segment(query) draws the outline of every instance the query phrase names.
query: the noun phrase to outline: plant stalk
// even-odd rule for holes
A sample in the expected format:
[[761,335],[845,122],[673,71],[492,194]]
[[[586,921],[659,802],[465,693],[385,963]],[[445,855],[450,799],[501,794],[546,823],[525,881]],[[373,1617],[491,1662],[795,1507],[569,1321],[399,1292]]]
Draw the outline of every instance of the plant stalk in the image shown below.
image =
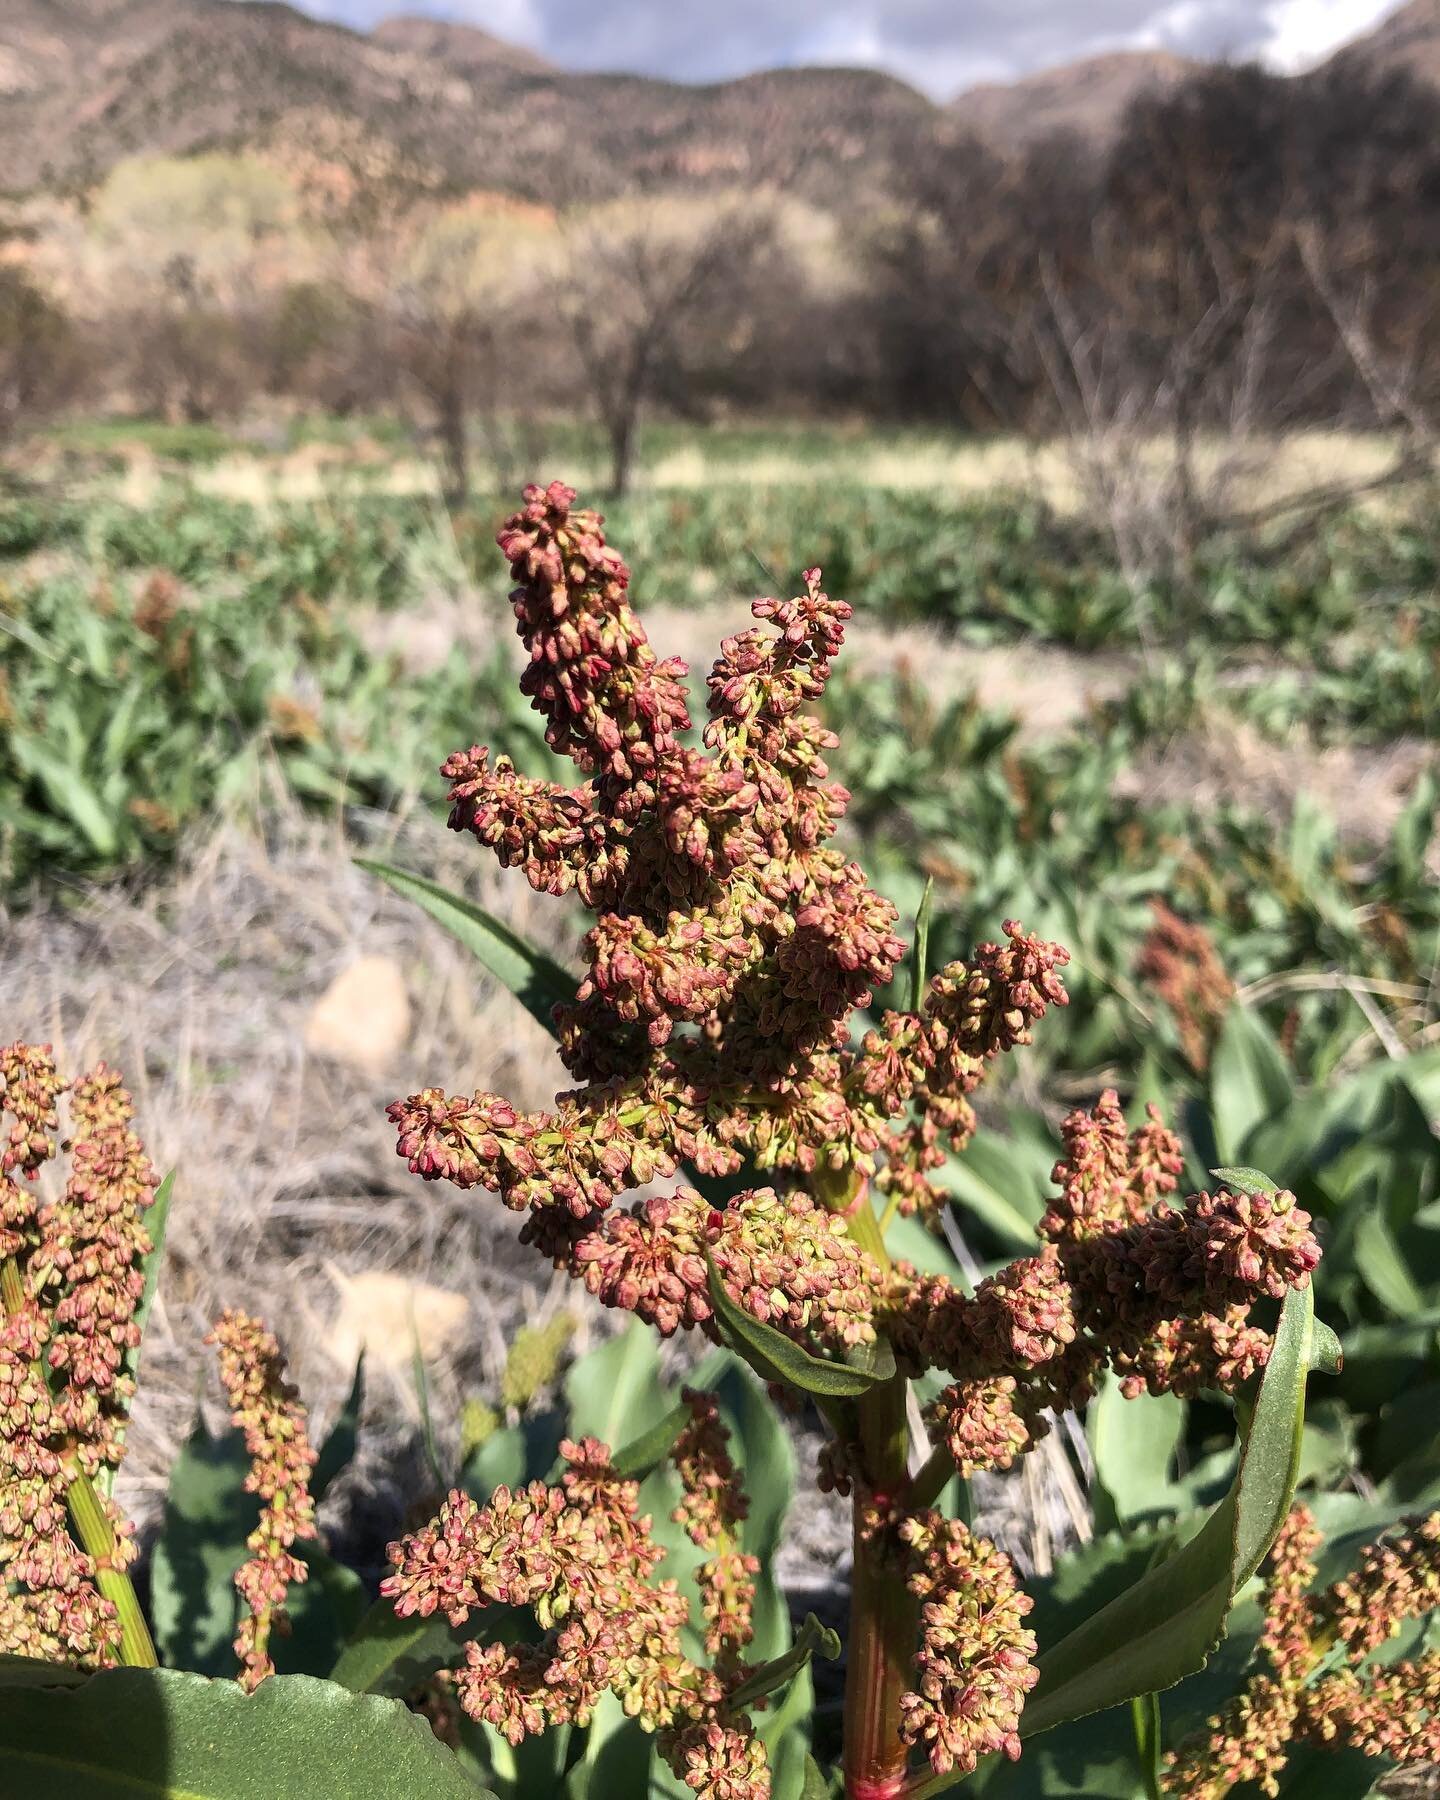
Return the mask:
[[[101,1594],[115,1606],[121,1633],[120,1656],[123,1666],[150,1668],[158,1667],[158,1657],[142,1610],[129,1575],[115,1563],[118,1546],[114,1531],[91,1477],[80,1468],[77,1454],[71,1449],[62,1458],[69,1478],[66,1493],[67,1507],[78,1542],[96,1566],[96,1582]],[[16,1261],[8,1258],[0,1272],[0,1290],[6,1314],[16,1314],[25,1304],[23,1283]],[[48,1383],[48,1370],[38,1363],[38,1371]]]
[[904,1789],[908,1751],[900,1735],[900,1695],[911,1685],[919,1609],[898,1568],[890,1532],[870,1529],[867,1516],[872,1500],[881,1505],[904,1492],[907,1467],[906,1381],[897,1377],[873,1389],[859,1400],[859,1431],[865,1477],[855,1488],[853,1566],[845,1705],[844,1775],[846,1800],[894,1800]]
[[[907,1748],[900,1735],[900,1696],[910,1686],[918,1623],[918,1601],[909,1593],[896,1562],[890,1531],[870,1528],[871,1504],[883,1510],[906,1493],[908,1474],[907,1380],[898,1375],[858,1398],[858,1439],[865,1478],[857,1482],[853,1502],[854,1556],[848,1641],[843,1764],[846,1800],[898,1800],[906,1785]],[[847,1182],[819,1189],[827,1207],[846,1216],[850,1238],[885,1271],[890,1265],[881,1227],[860,1179],[851,1177]]]

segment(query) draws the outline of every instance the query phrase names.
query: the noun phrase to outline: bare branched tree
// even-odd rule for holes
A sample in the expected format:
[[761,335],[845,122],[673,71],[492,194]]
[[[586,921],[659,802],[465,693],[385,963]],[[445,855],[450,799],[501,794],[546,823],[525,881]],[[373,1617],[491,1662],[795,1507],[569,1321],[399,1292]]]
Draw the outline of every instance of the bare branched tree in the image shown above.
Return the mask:
[[611,491],[622,496],[631,485],[641,419],[650,403],[660,401],[682,414],[700,411],[719,371],[744,352],[746,331],[754,316],[756,293],[767,260],[777,252],[774,222],[768,207],[754,200],[673,197],[619,201],[590,211],[569,222],[565,263],[554,292],[571,335],[581,376],[609,442]]

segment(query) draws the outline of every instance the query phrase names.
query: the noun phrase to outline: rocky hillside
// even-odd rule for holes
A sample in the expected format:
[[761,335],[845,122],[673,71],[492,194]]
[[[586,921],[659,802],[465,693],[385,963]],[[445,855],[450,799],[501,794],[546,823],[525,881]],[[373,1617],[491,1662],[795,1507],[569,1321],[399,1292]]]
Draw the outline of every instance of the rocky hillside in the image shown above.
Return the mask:
[[989,83],[965,91],[951,105],[950,111],[966,128],[1002,150],[1014,150],[1057,130],[1073,131],[1088,139],[1103,140],[1112,134],[1130,101],[1143,92],[1172,87],[1196,66],[1187,59],[1164,52],[1133,51],[1100,55],[1038,73],[1009,84]]
[[[368,36],[308,16],[274,0],[0,0],[0,185],[11,191],[84,188],[129,154],[253,148],[314,171],[317,162],[336,172],[332,187],[367,197],[489,188],[555,204],[683,178],[721,184],[773,180],[849,210],[884,200],[894,170],[934,140],[971,132],[1010,152],[1048,131],[1067,128],[1103,141],[1137,92],[1176,83],[1193,64],[1161,52],[1120,52],[970,91],[943,108],[897,79],[869,70],[796,69],[706,86],[684,85],[626,75],[576,75],[473,27],[408,16],[389,19]],[[1410,66],[1440,83],[1440,0],[1413,0],[1341,54]]]
[[0,9],[0,166],[9,190],[86,185],[127,154],[250,147],[364,163],[355,174],[422,189],[487,187],[539,199],[597,198],[633,185],[684,177],[726,182],[777,179],[835,200],[882,192],[892,158],[910,156],[927,134],[955,129],[939,108],[904,83],[871,70],[784,70],[702,88],[632,77],[569,75],[480,31],[410,18],[393,19],[368,37],[308,17],[285,5],[245,0],[5,0]]

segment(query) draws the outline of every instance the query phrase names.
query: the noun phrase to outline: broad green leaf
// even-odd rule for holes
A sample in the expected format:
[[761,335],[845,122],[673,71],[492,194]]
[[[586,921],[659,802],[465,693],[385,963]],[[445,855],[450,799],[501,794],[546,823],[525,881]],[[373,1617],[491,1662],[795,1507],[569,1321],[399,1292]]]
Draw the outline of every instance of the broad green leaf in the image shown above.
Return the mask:
[[[246,1538],[258,1519],[260,1499],[244,1489],[250,1463],[239,1431],[213,1439],[200,1426],[183,1448],[172,1470],[161,1535],[155,1546],[151,1568],[151,1609],[156,1645],[165,1664],[215,1676],[233,1675],[236,1665],[233,1643],[239,1604],[233,1585],[235,1573],[248,1556]],[[300,1541],[294,1551],[307,1567],[307,1580],[291,1585],[286,1605],[291,1629],[272,1636],[271,1649],[277,1668],[284,1673],[314,1674],[329,1670],[347,1636],[357,1627],[366,1608],[360,1577],[332,1558],[317,1542]]]
[[358,1442],[359,1420],[364,1398],[364,1354],[363,1349],[357,1360],[350,1390],[340,1413],[319,1449],[310,1484],[312,1494],[317,1503],[322,1499],[333,1481],[353,1460]]
[[69,819],[84,835],[97,858],[103,862],[111,861],[119,851],[120,843],[115,818],[79,770],[58,760],[44,741],[12,732],[9,743],[16,762],[38,780],[55,812]]
[[590,1727],[586,1733],[584,1753],[565,1778],[564,1800],[604,1800],[604,1796],[645,1795],[649,1792],[652,1766],[655,1759],[655,1738],[635,1720],[627,1717],[615,1695],[605,1692],[596,1705]]
[[653,1330],[637,1319],[624,1330],[574,1362],[565,1375],[564,1391],[570,1414],[570,1435],[576,1439],[589,1435],[612,1447],[625,1445],[673,1408],[659,1377],[659,1355]]
[[[172,1171],[165,1175],[155,1192],[151,1205],[144,1212],[143,1223],[152,1247],[142,1260],[143,1287],[133,1321],[142,1339],[158,1290],[176,1174]],[[138,1377],[141,1343],[127,1351],[122,1365],[124,1374],[132,1378]]]
[[727,1293],[712,1260],[707,1256],[711,1300],[733,1348],[767,1381],[777,1381],[807,1393],[832,1398],[856,1397],[894,1374],[894,1357],[887,1340],[882,1338],[869,1348],[869,1354],[852,1362],[833,1362],[814,1356],[783,1333],[740,1309]]
[[804,1766],[804,1783],[797,1800],[829,1800],[833,1790],[829,1780],[814,1759],[807,1755]]
[[1097,1530],[1104,1531],[1144,1517],[1178,1510],[1169,1475],[1174,1456],[1185,1427],[1185,1404],[1172,1394],[1126,1399],[1115,1376],[1108,1374],[1086,1414],[1086,1430],[1095,1466],[1096,1479],[1092,1494]]
[[935,1186],[950,1194],[962,1210],[970,1212],[1008,1248],[1033,1252],[1036,1241],[1036,1225],[1043,1207],[1032,1204],[1032,1185],[1025,1174],[1007,1164],[1003,1140],[992,1142],[981,1138],[972,1143],[962,1155],[948,1155],[943,1165],[929,1177]]
[[357,865],[383,880],[398,893],[415,902],[462,943],[519,1001],[544,1029],[554,1034],[553,1006],[573,1000],[578,982],[550,957],[534,947],[483,908],[421,876],[370,859],[357,859]]
[[1259,1125],[1281,1113],[1294,1099],[1294,1088],[1285,1060],[1271,1033],[1256,1013],[1237,1003],[1228,1011],[1211,1062],[1211,1101],[1216,1142],[1222,1158],[1228,1161],[1242,1153],[1248,1138]]
[[617,1475],[627,1479],[643,1480],[665,1459],[692,1416],[690,1405],[682,1401],[659,1419],[655,1425],[612,1454],[611,1464]]
[[485,1800],[426,1722],[397,1702],[351,1692],[335,1684],[303,1676],[275,1676],[246,1696],[235,1683],[172,1670],[108,1670],[70,1690],[0,1688],[0,1747],[6,1792],[61,1800],[300,1800],[374,1800],[382,1791],[387,1800]]
[[466,1641],[487,1641],[494,1638],[516,1641],[534,1633],[529,1614],[501,1606],[476,1613],[464,1628],[451,1628],[442,1617],[398,1617],[389,1599],[377,1599],[360,1620],[330,1672],[330,1680],[353,1692],[401,1696],[439,1670],[462,1661]]
[[551,1473],[565,1429],[564,1417],[554,1409],[527,1414],[516,1426],[499,1428],[473,1450],[460,1471],[459,1484],[473,1499],[486,1503],[497,1487],[504,1485],[513,1489],[528,1481],[546,1478]]
[[1298,1472],[1306,1379],[1312,1365],[1314,1341],[1313,1289],[1288,1292],[1273,1347],[1243,1440],[1240,1465],[1232,1487],[1199,1532],[1170,1557],[1039,1658],[1040,1679],[1021,1719],[1021,1737],[1032,1737],[1061,1723],[1150,1692],[1160,1692],[1202,1667],[1224,1634],[1226,1619],[1237,1593],[1256,1571],[1289,1509]]
[[1370,1292],[1389,1312],[1402,1319],[1412,1319],[1426,1311],[1426,1298],[1414,1281],[1383,1213],[1377,1210],[1366,1210],[1355,1224],[1353,1251],[1355,1265]]
[[1338,1374],[1344,1369],[1344,1354],[1340,1339],[1328,1324],[1317,1318],[1314,1323],[1314,1339],[1312,1353],[1312,1367],[1315,1372],[1326,1374]]
[[80,1685],[91,1677],[92,1671],[64,1664],[6,1654],[0,1656],[0,1687],[14,1686],[71,1687]]
[[815,1654],[833,1661],[840,1656],[842,1645],[838,1636],[812,1613],[807,1615],[789,1650],[782,1655],[754,1669],[730,1697],[730,1704],[737,1709],[747,1706],[787,1685]]
[[1236,1167],[1220,1165],[1209,1172],[1230,1191],[1250,1195],[1277,1191],[1277,1184],[1261,1171],[1246,1167]]
[[236,1667],[232,1645],[238,1612],[232,1578],[248,1554],[244,1540],[258,1519],[259,1499],[243,1490],[248,1461],[241,1434],[235,1430],[214,1438],[199,1424],[172,1465],[162,1527],[151,1560],[151,1616],[156,1645],[163,1663],[211,1675],[233,1675]]

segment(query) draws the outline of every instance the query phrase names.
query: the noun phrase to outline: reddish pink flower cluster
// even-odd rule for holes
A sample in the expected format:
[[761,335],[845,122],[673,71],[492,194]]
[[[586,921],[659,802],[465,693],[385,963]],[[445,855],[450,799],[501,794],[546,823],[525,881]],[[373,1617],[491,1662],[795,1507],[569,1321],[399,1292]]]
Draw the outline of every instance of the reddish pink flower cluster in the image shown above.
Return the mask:
[[710,676],[705,753],[679,742],[690,723],[678,663],[658,661],[628,603],[628,570],[572,490],[527,488],[524,505],[499,535],[517,584],[511,598],[531,663],[521,685],[547,720],[547,739],[589,778],[575,789],[528,779],[477,747],[449,759],[453,827],[471,831],[544,893],[578,891],[599,916],[585,943],[589,971],[557,1018],[566,1063],[586,1085],[561,1097],[554,1112],[523,1113],[495,1094],[453,1097],[431,1088],[391,1106],[400,1153],[421,1176],[488,1188],[531,1217],[525,1236],[611,1302],[635,1307],[667,1329],[708,1319],[703,1250],[708,1246],[735,1298],[782,1328],[824,1344],[869,1341],[877,1271],[859,1267],[837,1228],[762,1189],[732,1202],[719,1229],[699,1229],[687,1191],[621,1222],[595,1219],[618,1194],[689,1165],[703,1175],[732,1174],[745,1159],[796,1178],[865,1179],[882,1156],[906,1207],[934,1202],[925,1180],[941,1134],[961,1143],[972,1125],[967,1097],[998,1053],[1028,1040],[1029,1025],[1066,996],[1058,974],[1067,954],[1006,922],[1006,939],[937,974],[918,1015],[891,1013],[852,1051],[847,1020],[892,975],[903,952],[894,910],[828,842],[848,802],[823,760],[836,741],[806,710],[822,694],[851,609],[826,595],[812,569],[798,598],[755,602],[756,626],[726,640]]
[[[69,1507],[74,1482],[119,1466],[134,1383],[124,1364],[140,1338],[133,1318],[144,1286],[140,1263],[151,1247],[142,1221],[157,1180],[133,1130],[131,1102],[115,1073],[103,1065],[74,1084],[70,1100],[70,1172],[62,1194],[42,1205],[31,1184],[55,1150],[60,1098],[66,1091],[49,1048],[15,1044],[0,1051],[0,1110],[11,1122],[0,1152],[0,1255],[3,1259],[4,1322],[0,1330],[0,1636],[0,1649],[17,1654],[107,1664],[115,1660],[121,1633],[115,1607],[100,1591],[101,1564],[81,1547]],[[133,1556],[128,1525],[109,1499],[92,1487],[86,1496],[104,1515],[115,1541],[105,1565],[120,1570]]]
[[1236,989],[1221,960],[1211,936],[1202,926],[1185,921],[1158,897],[1152,904],[1153,924],[1140,948],[1136,963],[1136,976],[1165,1004],[1174,1019],[1184,1054],[1198,1073],[1208,1067],[1215,1036]]
[[1179,1144],[1154,1114],[1137,1131],[1128,1133],[1116,1094],[1108,1090],[1091,1113],[1073,1113],[1062,1126],[1068,1153],[1054,1169],[1060,1189],[1040,1225],[1048,1247],[984,1280],[970,1298],[939,1277],[920,1278],[901,1264],[891,1283],[891,1331],[898,1352],[915,1368],[944,1367],[959,1378],[930,1409],[931,1432],[949,1447],[962,1475],[1009,1466],[1044,1431],[1043,1414],[1084,1403],[1107,1364],[1120,1375],[1126,1394],[1233,1387],[1262,1367],[1269,1353],[1270,1337],[1247,1321],[1253,1302],[1305,1284],[1320,1255],[1307,1216],[1288,1193],[1195,1195],[1178,1209],[1162,1197],[1174,1191],[1181,1162]]
[[1275,1540],[1265,1582],[1265,1623],[1260,1638],[1258,1666],[1243,1692],[1167,1760],[1165,1790],[1195,1800],[1221,1800],[1241,1782],[1254,1782],[1265,1795],[1276,1795],[1295,1742],[1309,1741],[1409,1765],[1440,1761],[1440,1652],[1429,1651],[1417,1660],[1366,1666],[1366,1658],[1399,1632],[1403,1623],[1440,1610],[1440,1513],[1421,1520],[1398,1541],[1366,1544],[1356,1569],[1318,1595],[1311,1595],[1321,1534],[1308,1507],[1296,1507]]
[[982,1757],[999,1751],[1014,1760],[1021,1754],[1017,1727],[1026,1695],[1036,1682],[1034,1635],[1022,1624],[1033,1603],[1019,1590],[1010,1560],[986,1539],[972,1535],[963,1524],[930,1511],[907,1518],[899,1528],[908,1553],[910,1591],[922,1599],[921,1648],[916,1658],[918,1689],[902,1696],[904,1740],[924,1750],[935,1773],[972,1772]]
[[548,1216],[532,1215],[521,1235],[582,1281],[604,1304],[635,1312],[667,1336],[681,1326],[698,1326],[715,1337],[706,1255],[730,1297],[753,1316],[819,1348],[838,1350],[874,1341],[875,1269],[846,1233],[844,1222],[798,1191],[782,1197],[770,1189],[746,1190],[718,1210],[693,1189],[680,1187],[673,1195],[654,1197],[627,1210],[608,1213],[586,1227],[555,1230]]
[[685,1388],[682,1396],[691,1409],[691,1420],[672,1448],[671,1457],[681,1481],[684,1495],[673,1516],[697,1547],[712,1554],[695,1572],[706,1623],[706,1650],[724,1668],[733,1668],[738,1655],[753,1637],[753,1604],[759,1559],[739,1549],[738,1532],[748,1512],[748,1501],[727,1448],[729,1434],[721,1419],[714,1395]]
[[[808,570],[799,597],[756,601],[753,627],[725,640],[711,674],[703,752],[681,741],[690,724],[678,663],[658,660],[628,602],[628,570],[567,487],[532,488],[499,537],[517,583],[511,598],[531,663],[521,684],[584,779],[574,788],[530,780],[477,747],[449,759],[452,817],[545,893],[577,892],[596,915],[574,1001],[555,1010],[562,1057],[578,1085],[546,1112],[523,1112],[493,1093],[454,1097],[432,1088],[391,1105],[400,1153],[420,1176],[487,1188],[527,1216],[520,1236],[600,1297],[671,1332],[689,1326],[714,1334],[712,1279],[743,1311],[831,1357],[887,1334],[908,1369],[945,1368],[955,1377],[930,1416],[962,1473],[1006,1466],[1035,1440],[1047,1410],[1082,1402],[1107,1363],[1132,1391],[1234,1383],[1263,1364],[1270,1341],[1247,1322],[1252,1301],[1305,1282],[1318,1252],[1292,1196],[1200,1195],[1175,1208],[1180,1146],[1156,1119],[1129,1134],[1114,1095],[1071,1119],[1041,1248],[963,1295],[946,1282],[883,1267],[866,1186],[872,1178],[902,1211],[934,1214],[942,1199],[929,1177],[974,1128],[970,1097],[998,1056],[1024,1043],[1049,1006],[1064,1005],[1066,952],[1006,920],[1003,938],[940,970],[913,1012],[888,1011],[853,1045],[849,1017],[893,977],[903,952],[894,909],[829,842],[849,800],[825,765],[836,739],[806,710],[822,695],[850,613]],[[574,1467],[565,1492],[499,1493],[483,1512],[455,1495],[434,1527],[397,1547],[388,1586],[401,1611],[443,1607],[453,1619],[497,1599],[533,1605],[553,1638],[536,1650],[472,1650],[461,1696],[468,1709],[513,1735],[583,1715],[606,1686],[665,1735],[666,1751],[698,1793],[759,1792],[738,1723],[717,1713],[748,1628],[749,1573],[720,1504],[734,1481],[711,1411],[698,1412],[681,1448],[687,1527],[712,1557],[704,1579],[711,1672],[680,1662],[670,1602],[651,1583],[655,1555],[628,1488],[599,1467],[583,1475],[592,1502],[581,1516]],[[906,1698],[906,1736],[945,1771],[999,1748],[1013,1754],[1033,1649],[1010,1565],[993,1547],[926,1513],[908,1522],[911,1585],[926,1602],[918,1690]],[[687,1167],[701,1176],[731,1176],[748,1163],[777,1177],[715,1206],[690,1186],[615,1210],[616,1196]],[[865,1543],[882,1561],[905,1553],[858,1443],[828,1451],[825,1480],[857,1488],[883,1524]]]
[[268,1649],[272,1632],[289,1629],[285,1606],[289,1587],[308,1579],[308,1566],[292,1551],[295,1542],[317,1537],[309,1479],[317,1457],[306,1435],[306,1411],[285,1375],[284,1358],[276,1339],[259,1320],[233,1308],[224,1313],[206,1341],[218,1347],[220,1373],[235,1425],[243,1431],[251,1466],[244,1487],[263,1501],[259,1519],[246,1541],[251,1557],[237,1570],[233,1584],[246,1609],[234,1643],[241,1664],[240,1685],[249,1693],[275,1671]]
[[[429,1526],[388,1548],[394,1571],[380,1586],[400,1616],[443,1614],[454,1626],[493,1603],[531,1608],[547,1636],[536,1645],[470,1644],[456,1692],[465,1713],[498,1729],[511,1743],[561,1723],[587,1724],[601,1695],[609,1690],[647,1730],[659,1732],[659,1749],[699,1794],[733,1794],[735,1800],[767,1800],[770,1787],[763,1749],[724,1702],[743,1669],[736,1656],[728,1655],[724,1676],[687,1658],[680,1638],[690,1612],[674,1581],[653,1579],[663,1553],[652,1539],[650,1519],[638,1515],[638,1484],[615,1476],[606,1445],[590,1439],[560,1446],[569,1467],[560,1487],[498,1488],[483,1508],[456,1490]],[[692,1533],[730,1535],[741,1513],[723,1444],[708,1404],[696,1396],[694,1421],[675,1451],[688,1486],[684,1518]]]
[[1370,1665],[1366,1659],[1411,1621],[1440,1610],[1440,1512],[1416,1522],[1398,1541],[1367,1545],[1354,1572],[1313,1596],[1321,1535],[1308,1508],[1295,1508],[1270,1553],[1257,1666],[1242,1693],[1167,1759],[1163,1789],[1191,1800],[1223,1800],[1234,1787],[1248,1782],[1274,1797],[1295,1744],[1306,1741],[1414,1766],[1440,1761],[1440,1652],[1428,1651],[1413,1661]]

